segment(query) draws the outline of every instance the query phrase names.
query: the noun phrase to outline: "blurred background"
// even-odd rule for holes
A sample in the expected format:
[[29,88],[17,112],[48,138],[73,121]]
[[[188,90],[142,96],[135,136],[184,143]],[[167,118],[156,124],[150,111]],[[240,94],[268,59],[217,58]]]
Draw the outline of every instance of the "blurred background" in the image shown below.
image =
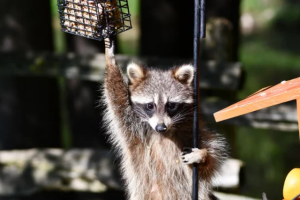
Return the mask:
[[[64,33],[60,29],[56,0],[41,1],[35,0],[20,1],[14,0],[1,0],[0,11],[0,200],[65,199],[86,200],[125,199],[118,169],[118,160],[114,155],[108,142],[101,121],[103,108],[99,103],[105,63],[103,56],[104,43]],[[230,145],[231,157],[241,161],[238,185],[226,188],[219,187],[215,190],[259,199],[265,191],[270,199],[282,199],[282,190],[285,177],[290,170],[300,166],[299,136],[295,101],[216,124],[212,117],[213,113],[242,99],[264,87],[295,78],[300,77],[300,2],[296,0],[208,0],[207,5],[207,36],[201,43],[202,77],[201,88],[202,114],[209,128],[226,135]],[[192,61],[193,43],[193,1],[167,0],[128,0],[134,28],[117,36],[117,53],[124,55],[119,58],[122,66],[131,60],[147,61],[149,66],[166,67]]]

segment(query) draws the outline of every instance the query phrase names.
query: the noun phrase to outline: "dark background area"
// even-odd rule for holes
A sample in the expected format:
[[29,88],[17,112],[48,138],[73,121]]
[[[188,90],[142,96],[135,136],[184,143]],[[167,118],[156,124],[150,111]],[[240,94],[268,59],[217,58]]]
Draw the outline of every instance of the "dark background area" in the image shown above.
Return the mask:
[[[18,149],[38,147],[61,147],[59,130],[60,130],[58,107],[60,103],[59,92],[56,87],[58,83],[55,79],[40,77],[0,77],[0,100],[2,107],[0,115],[3,122],[0,127],[11,131],[3,131],[0,137],[5,137],[6,141],[0,138],[0,149]],[[174,57],[190,59],[192,55],[193,27],[193,2],[171,1],[142,1],[140,14],[141,22],[140,56]],[[54,51],[50,5],[48,1],[31,0],[26,2],[22,2],[3,0],[0,12],[0,47],[1,53],[19,53],[50,52]],[[99,130],[101,117],[96,107],[100,95],[99,91],[100,85],[94,82],[75,80],[67,80],[66,85],[67,104],[70,114],[72,131],[74,135],[72,144],[76,147],[96,147],[100,144],[94,141],[100,141]],[[225,3],[221,1],[216,0],[207,2],[207,19],[214,17],[224,17],[232,22],[235,35],[234,47],[237,54],[239,14],[239,1],[235,0]],[[79,54],[103,53],[104,43],[76,36],[65,34],[67,43],[67,52],[73,52]],[[22,145],[16,141],[21,139]],[[41,133],[44,140],[40,141]],[[237,55],[233,55],[236,60]]]
[[[61,82],[57,78],[21,76],[19,75],[5,76],[0,76],[0,150],[7,150],[37,148],[65,148],[67,142],[73,148],[110,148],[101,123],[101,107],[97,107],[101,93],[99,89],[101,84],[96,82],[73,79],[68,79],[63,82],[65,94],[60,93]],[[229,55],[225,59],[210,53],[211,49],[207,43],[202,48],[201,58],[205,60],[242,61],[245,72],[244,86],[238,93],[233,95],[233,99],[242,99],[263,87],[300,76],[299,40],[300,28],[300,6],[298,1],[286,0],[269,1],[245,0],[207,0],[207,22],[217,18],[226,20],[230,25],[230,32]],[[297,133],[287,133],[279,131],[263,130],[244,127],[232,127],[226,130],[235,130],[236,136],[230,140],[234,156],[246,162],[245,182],[237,193],[252,196],[259,198],[262,192],[266,190],[270,199],[280,199],[283,181],[287,173],[293,168],[299,166],[299,138]],[[140,29],[139,48],[138,56],[154,56],[161,57],[191,59],[193,47],[193,2],[176,0],[141,0],[139,8],[139,24]],[[58,28],[51,14],[51,6],[50,1],[27,0],[29,1],[2,0],[0,7],[0,52],[3,57],[9,54],[27,54],[39,52],[56,52],[54,30]],[[51,199],[99,200],[106,199],[121,199],[125,195],[121,192],[111,191],[106,194],[48,192],[39,193],[32,196],[16,197],[0,197],[4,200]],[[104,43],[72,35],[65,34],[66,52],[73,52],[80,55],[103,53]],[[63,103],[68,111],[69,129],[71,136],[66,140],[63,133],[64,127],[60,108]],[[121,48],[117,48],[117,53],[124,53]],[[117,47],[121,47],[121,41],[117,41]],[[134,34],[131,29],[127,34]]]

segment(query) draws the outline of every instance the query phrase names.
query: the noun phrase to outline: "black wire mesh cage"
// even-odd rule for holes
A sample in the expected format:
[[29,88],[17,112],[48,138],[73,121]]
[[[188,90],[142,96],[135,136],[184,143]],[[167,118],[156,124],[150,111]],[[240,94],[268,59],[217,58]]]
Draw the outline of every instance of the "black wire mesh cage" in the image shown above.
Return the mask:
[[115,35],[128,30],[132,28],[128,4],[127,0],[58,0],[58,9],[61,27],[62,27],[62,31],[72,34],[85,37],[90,39],[101,40],[108,37]]

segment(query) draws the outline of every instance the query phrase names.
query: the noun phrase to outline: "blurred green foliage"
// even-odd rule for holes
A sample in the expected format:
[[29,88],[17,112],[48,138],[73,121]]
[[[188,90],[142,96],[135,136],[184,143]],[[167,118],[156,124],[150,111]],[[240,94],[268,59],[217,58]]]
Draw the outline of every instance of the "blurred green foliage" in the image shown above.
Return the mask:
[[55,52],[59,53],[63,53],[66,52],[66,40],[65,35],[61,30],[61,26],[60,26],[58,9],[57,4],[57,0],[50,0],[51,11],[52,23],[52,30],[54,46]]
[[141,1],[139,0],[128,0],[129,12],[130,10],[131,17],[132,29],[123,33],[118,35],[118,52],[116,53],[131,55],[138,55],[140,51],[140,28],[141,30],[140,23],[140,11]]
[[[61,143],[63,147],[67,149],[72,147],[72,136],[70,124],[69,120],[69,116],[67,107],[66,92],[66,82],[65,78],[61,77],[57,77],[57,83],[59,88],[59,92],[60,110],[61,136]],[[51,9],[52,25],[52,30],[54,46],[54,52],[57,53],[66,53],[67,47],[66,42],[66,38],[65,33],[61,31],[61,29],[57,4],[57,0],[50,0]]]
[[[300,76],[300,37],[300,5],[299,1],[285,0],[244,0],[242,3],[242,8],[241,12],[242,16],[246,13],[252,17],[254,21],[253,30],[241,36],[240,59],[246,72],[246,79],[244,87],[239,93],[239,98],[242,99],[264,87],[277,84],[281,81],[296,78]],[[282,191],[285,178],[289,171],[294,168],[300,167],[300,158],[299,133],[295,132],[289,132],[253,129],[245,127],[237,127],[237,146],[238,158],[244,161],[246,165],[244,177],[245,177],[244,185],[241,189],[241,193],[245,195],[261,198],[262,192],[266,192],[269,199],[282,199]]]
[[281,3],[281,1],[279,0],[272,0],[274,1],[267,0],[261,1],[263,0],[242,0],[242,10],[243,12],[247,12],[258,13],[263,11],[267,8],[273,7],[271,8],[273,8],[280,5]]
[[282,191],[285,178],[288,173],[292,168],[299,167],[299,144],[299,136],[297,132],[287,133],[280,131],[276,131],[252,129],[244,127],[239,127],[237,130],[237,147],[240,157],[246,164],[245,168],[244,181],[241,191],[242,194],[259,198],[261,197],[262,192],[267,192],[269,199],[282,199]]
[[299,55],[284,51],[284,50],[279,49],[275,49],[271,47],[268,46],[264,41],[259,38],[250,41],[244,42],[248,45],[243,45],[240,50],[241,51],[240,58],[242,61],[246,69],[252,70],[253,68],[258,69],[262,68],[261,67],[273,69],[274,70],[279,69],[286,69],[286,68],[294,70],[299,69],[300,65],[300,59]]
[[[300,6],[298,1],[298,5],[296,4],[297,5],[290,3],[286,4],[278,11],[277,15],[274,20],[274,23],[282,23],[283,26],[287,26],[292,25],[290,26],[298,25],[300,24],[300,20],[299,22],[300,16]],[[295,28],[297,28],[296,26]]]

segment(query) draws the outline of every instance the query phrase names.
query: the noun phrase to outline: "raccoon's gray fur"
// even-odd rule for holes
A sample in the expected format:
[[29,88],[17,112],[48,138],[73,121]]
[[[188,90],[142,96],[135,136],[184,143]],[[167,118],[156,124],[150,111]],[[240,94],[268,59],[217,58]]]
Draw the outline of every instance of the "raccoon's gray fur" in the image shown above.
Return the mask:
[[126,184],[126,190],[129,200],[192,200],[192,168],[191,163],[199,162],[199,200],[209,200],[212,190],[211,180],[226,157],[226,147],[224,139],[201,128],[199,136],[199,144],[201,149],[188,148],[182,151],[184,147],[192,145],[193,98],[192,81],[194,72],[192,66],[185,65],[166,71],[145,68],[136,64],[130,64],[127,69],[129,80],[125,79],[115,61],[112,44],[107,38],[106,43],[106,62],[107,61],[104,89],[104,101],[106,105],[105,120],[108,130],[110,140],[121,158],[121,166],[122,174]]

